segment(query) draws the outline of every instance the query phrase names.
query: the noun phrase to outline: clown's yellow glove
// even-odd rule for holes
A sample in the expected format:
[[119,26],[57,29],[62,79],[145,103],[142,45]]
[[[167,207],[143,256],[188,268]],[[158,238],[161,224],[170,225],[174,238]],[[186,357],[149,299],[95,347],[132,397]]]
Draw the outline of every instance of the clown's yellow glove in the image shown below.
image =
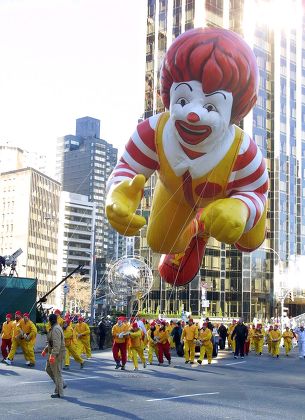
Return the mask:
[[133,236],[147,223],[144,217],[135,214],[141,200],[144,187],[146,181],[145,176],[138,174],[130,181],[126,180],[112,186],[109,191],[106,200],[106,215],[112,227],[121,234],[127,236]]
[[204,225],[204,232],[221,242],[228,244],[233,244],[237,242],[244,232],[245,227],[248,219],[249,211],[247,206],[240,200],[231,198],[217,200],[209,204],[204,210],[200,218]]

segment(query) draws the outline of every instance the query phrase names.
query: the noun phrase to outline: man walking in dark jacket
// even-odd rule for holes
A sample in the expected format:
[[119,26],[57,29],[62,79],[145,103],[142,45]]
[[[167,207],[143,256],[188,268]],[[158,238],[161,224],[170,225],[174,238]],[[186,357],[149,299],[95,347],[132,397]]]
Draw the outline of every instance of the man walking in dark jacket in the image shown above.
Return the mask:
[[103,350],[104,348],[105,341],[106,335],[106,330],[107,330],[105,322],[105,319],[104,316],[98,324],[99,334],[99,350]]
[[227,329],[223,323],[222,322],[218,329],[218,333],[221,339],[220,342],[220,349],[224,350],[225,348],[226,341],[227,335]]
[[171,333],[172,338],[173,336],[173,341],[175,344],[177,355],[181,357],[184,355],[183,351],[183,347],[181,343],[182,328],[180,322],[177,322],[176,326],[173,329]]
[[205,321],[207,324],[207,328],[211,330],[212,333],[214,328],[214,327],[212,323],[210,321],[208,317],[205,319]]
[[239,354],[240,354],[241,358],[244,358],[244,346],[246,339],[248,335],[248,329],[244,323],[242,318],[240,318],[232,334],[232,339],[236,338],[235,339],[236,345],[234,357],[236,360]]

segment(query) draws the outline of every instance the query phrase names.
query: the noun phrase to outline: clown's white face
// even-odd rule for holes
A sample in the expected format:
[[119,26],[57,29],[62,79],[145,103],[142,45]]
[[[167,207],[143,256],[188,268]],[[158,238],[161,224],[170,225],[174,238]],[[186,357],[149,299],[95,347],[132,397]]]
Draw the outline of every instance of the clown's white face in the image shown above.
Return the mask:
[[203,93],[201,83],[197,81],[189,81],[180,83],[173,83],[170,92],[170,117],[174,126],[180,142],[190,146],[202,145],[205,147],[211,148],[222,140],[228,129],[230,122],[233,100],[232,93],[226,91],[220,90],[207,94]]

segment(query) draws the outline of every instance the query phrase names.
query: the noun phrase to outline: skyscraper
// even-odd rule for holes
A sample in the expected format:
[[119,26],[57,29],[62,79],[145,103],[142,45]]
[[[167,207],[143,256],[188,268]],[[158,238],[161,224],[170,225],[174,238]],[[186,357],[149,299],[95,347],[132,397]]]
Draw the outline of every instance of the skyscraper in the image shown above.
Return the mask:
[[[84,264],[83,271],[82,281],[87,281],[90,287],[95,275],[94,268],[94,231],[96,212],[95,203],[88,201],[88,196],[62,191],[60,198],[59,213],[58,250],[58,268],[57,273],[59,282],[80,264]],[[57,293],[58,302],[58,306],[62,308],[62,287]]]
[[[20,277],[38,278],[37,289],[39,298],[53,288],[56,284],[57,254],[58,222],[58,217],[60,190],[60,183],[31,168],[25,168],[8,172],[0,173],[0,212],[2,219],[0,227],[0,255],[10,255],[20,248],[24,251],[17,260],[17,271]],[[55,304],[55,291],[48,298],[47,303],[51,306]]]
[[117,160],[117,149],[104,140],[99,138],[100,132],[100,121],[90,117],[76,119],[76,135],[69,135],[59,138],[57,142],[56,173],[56,177],[62,184],[63,191],[80,194],[88,196],[90,202],[95,202],[97,211],[96,220],[95,249],[95,254],[97,258],[105,257],[109,261],[114,258],[115,254],[117,237],[116,233],[110,228],[104,214],[105,198],[105,184]]
[[[154,269],[155,281],[153,289],[145,303],[148,309],[154,311],[158,308],[163,312],[177,312],[182,307],[198,315],[202,310],[200,300],[203,296],[208,305],[207,313],[217,316],[244,316],[248,321],[255,317],[262,318],[279,315],[275,295],[283,296],[289,288],[299,286],[283,279],[296,257],[304,258],[305,208],[304,194],[305,174],[305,111],[304,81],[305,71],[304,9],[301,0],[278,2],[263,0],[246,1],[240,0],[147,0],[147,42],[146,55],[145,118],[165,110],[161,101],[159,77],[161,65],[165,52],[179,34],[194,27],[223,27],[239,33],[253,49],[256,56],[259,70],[259,88],[257,104],[240,125],[258,144],[266,160],[270,179],[270,190],[266,239],[262,247],[251,254],[238,252],[234,247],[210,241],[198,276],[188,286],[178,289],[173,289],[159,278],[156,268],[159,257],[151,252],[147,246],[144,228],[140,236],[140,253],[151,262]],[[142,213],[148,215],[155,181],[154,175],[146,186],[142,203]],[[302,303],[301,297],[297,297],[296,304]],[[296,311],[297,307],[290,306],[291,311]]]

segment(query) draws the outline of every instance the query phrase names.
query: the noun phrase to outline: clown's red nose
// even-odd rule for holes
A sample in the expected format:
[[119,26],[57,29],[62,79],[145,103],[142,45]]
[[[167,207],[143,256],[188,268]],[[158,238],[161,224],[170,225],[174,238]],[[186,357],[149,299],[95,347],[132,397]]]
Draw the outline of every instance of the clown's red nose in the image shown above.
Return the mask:
[[200,119],[200,117],[194,112],[190,112],[187,116],[187,117],[188,122],[194,123],[199,121]]

